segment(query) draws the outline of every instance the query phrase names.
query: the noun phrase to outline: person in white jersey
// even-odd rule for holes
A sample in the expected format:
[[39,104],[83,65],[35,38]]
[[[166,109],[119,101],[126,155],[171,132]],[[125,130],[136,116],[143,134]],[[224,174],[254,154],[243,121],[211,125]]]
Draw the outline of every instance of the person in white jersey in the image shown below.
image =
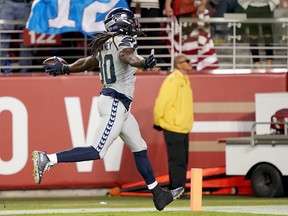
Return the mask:
[[170,203],[181,196],[184,192],[184,188],[180,187],[173,190],[166,190],[160,187],[155,178],[152,167],[147,156],[147,145],[141,136],[138,123],[130,111],[130,105],[133,99],[135,79],[135,75],[137,68],[153,68],[156,64],[156,60],[153,52],[145,59],[137,54],[137,42],[134,37],[141,33],[139,21],[130,10],[125,8],[115,8],[107,14],[104,21],[106,32],[100,33],[97,36],[91,43],[91,55],[85,58],[81,58],[71,64],[63,64],[58,57],[55,57],[55,64],[49,65],[44,65],[46,72],[50,75],[54,76],[85,71],[100,66],[101,80],[103,86],[97,106],[100,116],[100,120],[97,125],[93,141],[90,146],[78,147],[63,151],[51,154],[36,150],[33,152],[32,157],[34,168],[33,173],[35,183],[40,184],[42,180],[44,172],[57,163],[76,162],[102,159],[105,155],[109,147],[118,136],[128,145],[133,154],[137,168],[145,181],[149,190],[152,192],[154,204],[157,210],[161,211]]

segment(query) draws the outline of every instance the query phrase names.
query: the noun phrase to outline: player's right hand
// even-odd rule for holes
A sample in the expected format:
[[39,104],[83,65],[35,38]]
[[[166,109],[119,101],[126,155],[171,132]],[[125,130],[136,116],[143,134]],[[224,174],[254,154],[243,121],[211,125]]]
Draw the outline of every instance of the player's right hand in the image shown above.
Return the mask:
[[154,55],[154,48],[153,50],[152,48],[151,53],[148,57],[148,58],[145,59],[144,67],[145,69],[150,68],[152,68],[156,66],[157,62]]
[[44,71],[50,75],[54,76],[66,74],[69,74],[69,69],[67,64],[63,64],[58,57],[55,56],[54,59],[55,63],[53,64],[45,64],[44,63],[43,68],[46,70]]

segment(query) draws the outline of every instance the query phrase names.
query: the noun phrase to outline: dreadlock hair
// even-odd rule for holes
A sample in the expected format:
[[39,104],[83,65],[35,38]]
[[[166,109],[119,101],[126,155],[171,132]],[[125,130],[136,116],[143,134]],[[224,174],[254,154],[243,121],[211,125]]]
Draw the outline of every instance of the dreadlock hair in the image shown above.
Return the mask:
[[96,37],[89,45],[91,48],[91,55],[96,56],[98,52],[102,49],[103,44],[109,39],[112,37],[113,37],[113,43],[114,41],[114,37],[115,37],[117,33],[115,32],[104,32],[100,33],[96,33],[91,35]]
[[[121,29],[121,31],[115,32],[105,32],[107,31],[100,33],[95,33],[91,35],[96,37],[89,45],[91,48],[91,55],[96,56],[101,50],[103,45],[108,39],[112,38],[113,40],[113,42],[116,48],[118,49],[118,48],[114,40],[114,37],[118,35],[130,35],[130,33],[129,31],[125,29]],[[136,31],[135,33],[134,31],[132,36],[137,36],[142,35],[146,36],[146,34],[141,31]]]

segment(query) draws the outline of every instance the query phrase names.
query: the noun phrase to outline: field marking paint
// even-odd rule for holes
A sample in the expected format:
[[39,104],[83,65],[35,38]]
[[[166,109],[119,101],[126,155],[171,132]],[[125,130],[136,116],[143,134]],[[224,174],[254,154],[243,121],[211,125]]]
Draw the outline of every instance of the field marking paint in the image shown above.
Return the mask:
[[[0,211],[0,215],[23,215],[28,214],[26,215],[41,214],[46,214],[44,215],[51,214],[57,214],[82,213],[88,213],[115,212],[145,212],[158,211],[154,208],[85,208],[81,209],[52,209],[32,210],[8,210]],[[171,208],[167,207],[164,211],[189,211],[189,208]]]
[[276,215],[288,215],[288,206],[286,205],[274,205],[262,206],[258,205],[260,206],[228,206],[208,207],[204,208],[205,211],[214,212],[219,212],[234,213],[232,212],[243,213],[261,214]]
[[[0,215],[26,215],[41,214],[45,215],[50,214],[85,213],[89,213],[112,212],[147,212],[158,211],[154,208],[84,208],[82,209],[53,209],[31,210],[1,210]],[[202,211],[214,212],[241,213],[264,214],[275,215],[288,215],[288,205],[270,205],[268,206],[224,206],[202,207]],[[190,207],[183,207],[173,208],[167,207],[164,211],[190,211]]]

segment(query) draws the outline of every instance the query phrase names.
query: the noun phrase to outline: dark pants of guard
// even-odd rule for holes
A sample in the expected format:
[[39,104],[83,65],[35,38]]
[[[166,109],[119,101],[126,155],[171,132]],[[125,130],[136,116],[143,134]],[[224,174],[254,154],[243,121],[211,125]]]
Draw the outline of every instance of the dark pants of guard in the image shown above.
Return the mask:
[[188,164],[189,142],[189,138],[188,134],[178,133],[166,130],[163,130],[165,140],[167,149],[168,159],[169,172],[170,184],[169,189],[174,189],[178,187],[184,187],[185,189],[186,179],[186,173]]

